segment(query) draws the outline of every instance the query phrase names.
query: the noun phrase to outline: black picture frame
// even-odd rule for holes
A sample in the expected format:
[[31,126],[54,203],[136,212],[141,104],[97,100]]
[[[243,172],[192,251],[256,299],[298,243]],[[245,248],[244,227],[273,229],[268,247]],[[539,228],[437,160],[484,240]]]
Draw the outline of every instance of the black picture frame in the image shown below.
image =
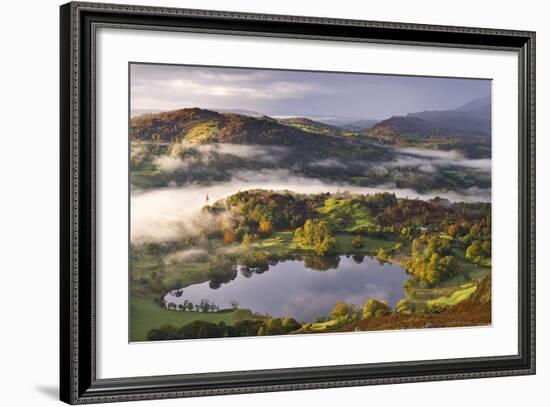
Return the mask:
[[[76,404],[305,389],[518,375],[535,374],[535,32],[320,18],[106,4],[74,2],[60,6],[60,203],[60,399],[67,403]],[[518,297],[519,301],[518,354],[505,356],[406,362],[347,365],[180,375],[103,379],[96,379],[95,306],[96,301],[95,282],[95,49],[94,39],[96,27],[112,26],[135,30],[163,30],[257,36],[331,40],[515,51],[519,58],[519,169],[519,232]]]

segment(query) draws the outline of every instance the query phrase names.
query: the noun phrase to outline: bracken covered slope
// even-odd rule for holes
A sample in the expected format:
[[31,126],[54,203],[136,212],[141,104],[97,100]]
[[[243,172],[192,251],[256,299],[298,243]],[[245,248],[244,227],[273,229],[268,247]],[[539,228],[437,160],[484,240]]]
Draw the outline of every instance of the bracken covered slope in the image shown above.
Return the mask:
[[491,282],[490,275],[481,281],[477,289],[471,297],[460,303],[439,314],[414,314],[408,315],[398,314],[358,321],[349,325],[340,328],[338,331],[353,331],[357,330],[366,331],[422,328],[480,326],[491,325]]

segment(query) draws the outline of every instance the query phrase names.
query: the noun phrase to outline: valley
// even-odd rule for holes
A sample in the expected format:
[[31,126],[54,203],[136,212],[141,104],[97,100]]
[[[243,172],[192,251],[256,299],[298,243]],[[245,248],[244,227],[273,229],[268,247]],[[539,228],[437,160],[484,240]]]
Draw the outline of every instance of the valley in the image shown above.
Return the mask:
[[[422,136],[411,132],[394,136],[381,136],[377,125],[364,132],[347,131],[307,119],[301,118],[278,120],[267,117],[252,117],[193,108],[158,114],[144,114],[131,120],[131,183],[138,188],[155,188],[192,183],[210,184],[230,181],[240,173],[250,171],[267,173],[271,171],[286,170],[291,175],[354,187],[379,187],[409,189],[419,192],[438,191],[468,192],[471,188],[490,190],[490,141],[482,143],[471,138],[462,141],[455,137]],[[384,132],[389,130],[383,126]]]
[[361,331],[490,324],[491,244],[491,135],[486,113],[489,101],[479,100],[453,110],[420,112],[376,121],[366,119],[340,122],[303,117],[273,117],[244,109],[206,109],[195,107],[166,111],[142,110],[130,119],[130,341],[144,341]]

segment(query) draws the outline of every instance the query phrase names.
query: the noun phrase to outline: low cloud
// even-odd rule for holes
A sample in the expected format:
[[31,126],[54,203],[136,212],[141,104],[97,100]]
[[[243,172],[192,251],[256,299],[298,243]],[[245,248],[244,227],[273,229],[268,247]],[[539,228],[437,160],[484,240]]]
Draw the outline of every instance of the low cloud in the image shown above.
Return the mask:
[[326,168],[347,168],[347,165],[340,161],[339,160],[327,158],[328,159],[318,160],[310,163],[307,165]]
[[373,165],[370,169],[376,174],[386,175],[391,169],[400,168],[414,168],[423,173],[435,173],[438,169],[448,167],[459,167],[475,169],[487,173],[491,173],[491,158],[477,159],[470,159],[466,158],[459,152],[454,150],[446,151],[412,148],[397,148],[395,150],[398,154],[394,160]]
[[177,172],[188,169],[191,165],[196,165],[201,160],[197,160],[195,157],[191,157],[184,159],[176,158],[169,156],[165,155],[163,156],[155,157],[153,163],[159,170],[164,172],[171,173]]
[[273,162],[278,161],[289,152],[288,148],[280,146],[270,146],[249,144],[244,145],[225,143],[216,143],[212,144],[196,146],[190,145],[198,151],[205,154],[214,153],[222,155],[232,155],[237,157],[261,161],[271,161]]
[[420,148],[407,147],[405,148],[395,148],[395,151],[402,154],[411,155],[419,157],[434,158],[446,159],[451,160],[457,159],[464,158],[464,155],[458,151],[454,150],[450,150],[446,151]]
[[209,186],[192,184],[146,191],[133,189],[131,196],[131,239],[132,243],[174,241],[189,235],[195,234],[203,228],[223,224],[226,220],[201,211],[204,206],[225,198],[240,191],[255,189],[262,189],[278,191],[290,191],[303,194],[332,193],[349,192],[355,194],[367,194],[387,192],[394,193],[399,197],[404,198],[428,200],[437,197],[446,198],[453,202],[491,202],[491,190],[473,187],[462,191],[452,191],[434,190],[427,193],[419,193],[412,189],[396,188],[394,184],[386,184],[375,187],[362,187],[354,185],[329,183],[317,179],[303,177],[291,171],[282,169],[278,170],[242,171],[235,173],[232,181],[224,182]]
[[249,145],[244,145],[225,143],[215,143],[202,145],[183,142],[175,145],[174,150],[181,152],[188,152],[181,157],[174,155],[167,155],[156,157],[153,162],[160,171],[171,173],[186,170],[198,164],[208,164],[219,159],[224,156],[231,156],[254,161],[259,161],[269,163],[276,163],[285,157],[289,152],[288,148],[279,146]]
[[188,261],[198,261],[206,259],[210,256],[207,251],[200,249],[190,249],[186,250],[178,251],[169,255],[165,257],[165,261],[169,264],[174,264],[183,262]]

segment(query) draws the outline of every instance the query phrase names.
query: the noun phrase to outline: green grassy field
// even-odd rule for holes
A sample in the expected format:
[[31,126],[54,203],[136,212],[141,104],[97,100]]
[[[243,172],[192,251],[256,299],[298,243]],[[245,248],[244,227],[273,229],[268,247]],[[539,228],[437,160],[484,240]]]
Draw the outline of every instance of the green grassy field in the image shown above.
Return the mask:
[[200,143],[205,143],[209,141],[211,136],[215,133],[218,128],[217,124],[214,122],[208,122],[195,126],[188,131],[185,135],[185,140],[189,142]]
[[[311,250],[303,247],[293,241],[293,233],[289,231],[277,232],[271,236],[257,241],[250,245],[250,247],[264,251],[270,254],[274,254],[279,256],[283,256],[291,254],[300,254],[311,253]],[[346,233],[338,233],[335,235],[338,245],[338,253],[341,255],[355,254],[372,255],[381,247],[386,249],[390,249],[396,245],[395,241],[370,238],[364,238],[364,243],[363,247],[359,249],[352,246],[352,242],[354,235]]]
[[321,214],[320,218],[342,230],[352,232],[365,227],[373,226],[376,224],[368,208],[364,205],[358,202],[354,202],[348,198],[333,197],[328,199],[324,202],[324,206],[318,209],[319,213]]
[[333,319],[334,320],[330,320],[323,322],[319,322],[313,323],[309,325],[307,330],[310,331],[323,331],[328,330],[335,327],[338,323],[338,321]]
[[338,244],[340,254],[357,254],[372,255],[376,253],[379,248],[390,249],[395,246],[396,242],[394,241],[371,238],[364,238],[364,242],[363,247],[359,249],[352,246],[352,241],[355,235],[349,234],[345,234],[341,233],[336,235],[336,239]]
[[180,327],[196,320],[218,323],[222,321],[228,324],[232,324],[239,320],[252,318],[252,313],[248,310],[233,310],[226,312],[210,312],[206,313],[200,312],[189,312],[170,310],[165,309],[156,304],[151,297],[141,296],[134,296],[131,301],[130,332],[130,341],[145,341],[148,332],[165,324],[170,324],[176,327]]
[[293,242],[293,233],[289,231],[285,231],[283,232],[277,232],[270,236],[252,243],[250,246],[252,248],[256,248],[271,254],[282,256],[286,255],[290,253],[298,253],[302,251],[298,244]]
[[454,291],[449,295],[435,298],[431,300],[425,301],[429,304],[441,304],[449,306],[457,304],[462,301],[468,298],[472,294],[474,293],[477,287],[477,283],[468,283],[460,286]]
[[320,126],[311,124],[290,123],[290,126],[306,132],[317,134],[333,134],[337,133],[336,131],[327,127]]

